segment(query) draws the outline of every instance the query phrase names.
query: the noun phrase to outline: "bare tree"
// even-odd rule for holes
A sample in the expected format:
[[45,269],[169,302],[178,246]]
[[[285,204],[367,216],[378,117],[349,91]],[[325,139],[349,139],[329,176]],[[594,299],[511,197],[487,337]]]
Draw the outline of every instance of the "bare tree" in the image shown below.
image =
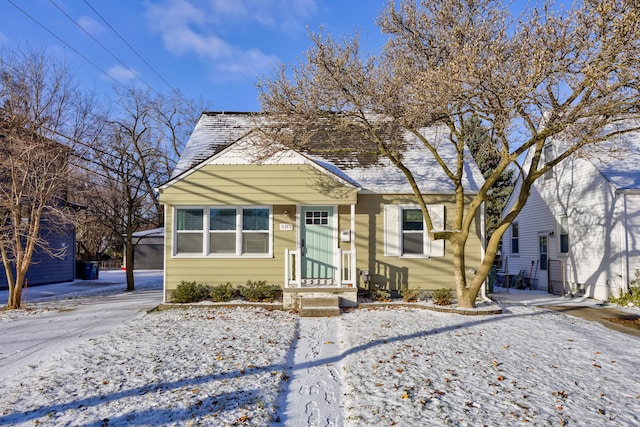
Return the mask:
[[[472,307],[494,260],[500,239],[528,199],[532,184],[548,170],[575,153],[598,148],[598,143],[637,129],[637,123],[628,119],[637,118],[640,56],[640,10],[633,0],[592,0],[577,4],[568,10],[559,10],[550,2],[527,9],[517,20],[510,16],[507,5],[495,0],[391,0],[377,22],[389,39],[379,55],[367,57],[362,53],[358,36],[340,42],[321,34],[311,35],[313,45],[301,62],[289,68],[283,67],[272,77],[259,82],[263,109],[280,128],[292,130],[296,140],[281,138],[280,143],[301,145],[312,140],[309,133],[319,121],[340,129],[352,129],[368,141],[366,149],[388,157],[403,172],[412,186],[432,239],[447,239],[453,250],[453,271],[458,303],[461,307]],[[435,232],[418,185],[402,160],[402,131],[415,135],[433,155],[455,188],[456,209],[446,231]],[[497,226],[487,245],[485,255],[474,277],[467,282],[464,251],[476,215],[509,164],[521,168],[522,180],[514,205]],[[476,116],[498,146],[499,160],[477,194],[466,194],[462,184],[467,123]],[[450,130],[450,142],[458,154],[455,161],[447,161],[440,156],[438,147],[419,130],[435,122],[444,123]],[[542,159],[543,147],[556,139],[564,141],[555,159]],[[525,169],[517,162],[526,151],[533,153]]]
[[169,95],[153,94],[134,87],[117,92],[118,98],[116,107],[105,121],[108,125],[102,139],[94,145],[93,156],[98,171],[93,177],[95,190],[92,208],[102,223],[112,231],[111,235],[120,239],[119,243],[125,247],[124,255],[126,268],[127,290],[134,290],[133,259],[134,248],[137,243],[133,236],[135,232],[161,226],[164,218],[155,188],[167,179],[177,160],[178,154],[192,129],[200,112],[198,103],[187,99],[180,92],[174,92]]
[[9,287],[8,308],[20,308],[23,284],[35,250],[39,250],[53,257],[63,257],[66,249],[50,247],[46,234],[67,229],[72,226],[73,216],[67,205],[67,186],[69,178],[69,162],[74,149],[71,138],[61,138],[62,134],[83,137],[91,111],[91,103],[81,94],[63,62],[43,52],[26,50],[11,52],[3,56],[0,63],[0,139],[2,143],[0,150],[0,252]]

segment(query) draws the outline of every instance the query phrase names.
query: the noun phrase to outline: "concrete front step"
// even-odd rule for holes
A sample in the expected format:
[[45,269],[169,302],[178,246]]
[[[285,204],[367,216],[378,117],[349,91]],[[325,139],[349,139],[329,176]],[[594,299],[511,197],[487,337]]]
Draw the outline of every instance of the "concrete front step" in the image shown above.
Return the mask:
[[327,317],[340,315],[339,299],[336,295],[332,297],[301,297],[301,304],[300,315],[303,317]]
[[303,296],[301,299],[301,305],[304,309],[304,307],[320,307],[324,306],[329,307],[339,307],[339,298],[336,296],[317,297],[307,296]]
[[331,317],[340,315],[340,311],[339,307],[307,307],[301,309],[300,314],[301,317]]

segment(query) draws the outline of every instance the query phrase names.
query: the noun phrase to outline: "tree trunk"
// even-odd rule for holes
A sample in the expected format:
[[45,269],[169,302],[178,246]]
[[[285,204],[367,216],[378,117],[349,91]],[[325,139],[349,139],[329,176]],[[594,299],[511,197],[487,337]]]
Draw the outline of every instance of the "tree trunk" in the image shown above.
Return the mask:
[[457,303],[460,308],[471,308],[475,307],[475,301],[477,294],[467,287],[466,278],[464,250],[465,246],[464,241],[460,241],[461,239],[455,237],[451,239],[453,254],[453,264],[456,287],[456,293]]
[[470,283],[467,285],[464,260],[464,251],[465,243],[455,239],[451,239],[454,257],[454,274],[456,281],[456,293],[458,306],[462,308],[474,308],[477,296],[488,277],[497,253],[498,246],[505,231],[510,223],[504,223],[496,229],[485,250],[484,256],[479,267]]
[[12,287],[10,287],[8,298],[7,307],[9,309],[19,309],[21,305],[22,289],[24,281],[24,274],[22,274],[17,270],[14,282]]
[[125,258],[126,271],[127,287],[126,291],[134,291],[135,287],[134,280],[134,275],[133,270],[134,266],[133,253],[134,248],[132,243],[132,239],[128,235],[127,240]]

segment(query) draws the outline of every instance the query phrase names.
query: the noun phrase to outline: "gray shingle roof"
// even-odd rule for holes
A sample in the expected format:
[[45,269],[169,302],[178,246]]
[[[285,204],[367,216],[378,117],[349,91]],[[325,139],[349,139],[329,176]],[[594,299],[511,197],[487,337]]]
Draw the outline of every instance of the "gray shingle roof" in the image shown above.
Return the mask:
[[255,115],[248,113],[218,113],[204,112],[197,123],[172,173],[171,178],[175,178],[205,160],[216,154],[248,134],[255,126]]
[[[246,136],[255,128],[257,115],[250,113],[203,113],[184,149],[183,153],[171,177],[175,178],[200,164]],[[381,157],[374,161],[362,161],[362,155],[354,153],[337,156],[304,153],[306,156],[328,171],[355,184],[363,190],[383,194],[411,194],[412,190],[404,175],[388,159]],[[403,156],[404,163],[411,170],[423,193],[452,193],[455,188],[429,151],[413,135],[406,135],[407,144]],[[454,169],[456,162],[456,153],[449,139],[448,128],[435,125],[423,130],[423,134],[439,145],[439,153]],[[468,152],[466,158],[464,181],[464,188],[471,192],[476,192],[485,180]]]
[[621,190],[630,190],[640,189],[640,132],[630,132],[610,142],[618,152],[610,158],[598,158],[591,160],[594,164],[611,184],[615,188]]

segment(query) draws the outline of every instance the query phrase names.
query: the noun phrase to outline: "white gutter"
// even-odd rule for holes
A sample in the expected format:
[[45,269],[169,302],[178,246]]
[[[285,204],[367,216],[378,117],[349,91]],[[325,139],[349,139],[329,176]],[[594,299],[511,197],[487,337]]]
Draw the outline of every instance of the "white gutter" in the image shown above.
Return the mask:
[[[486,238],[486,229],[485,206],[485,201],[481,205],[480,213],[481,229],[481,259],[483,260],[485,256]],[[481,297],[483,301],[493,303],[493,302],[486,294],[487,281],[490,279],[488,274],[485,282],[481,287]]]

